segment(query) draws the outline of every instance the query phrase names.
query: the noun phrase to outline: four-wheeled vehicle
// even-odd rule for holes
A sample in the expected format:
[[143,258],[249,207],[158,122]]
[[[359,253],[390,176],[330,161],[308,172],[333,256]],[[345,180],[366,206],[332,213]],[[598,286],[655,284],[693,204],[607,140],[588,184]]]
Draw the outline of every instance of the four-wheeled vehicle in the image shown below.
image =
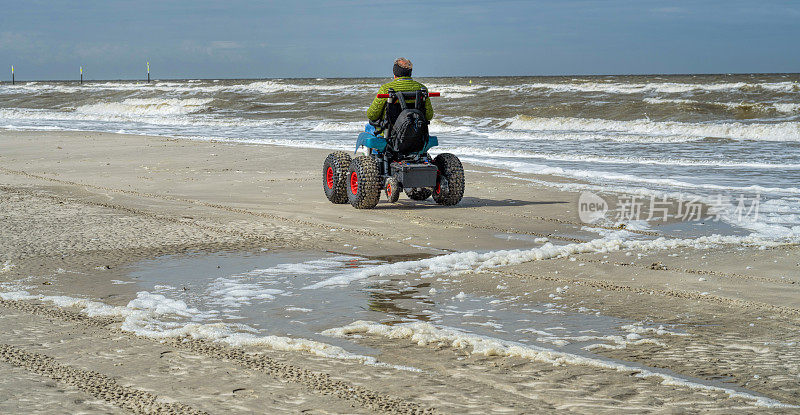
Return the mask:
[[424,90],[410,92],[396,92],[390,89],[387,94],[377,94],[378,98],[387,98],[383,119],[369,122],[380,134],[361,132],[356,143],[356,155],[363,145],[367,154],[354,157],[343,151],[337,151],[328,155],[324,162],[322,172],[323,186],[326,196],[333,203],[340,204],[349,203],[357,209],[370,209],[376,206],[384,190],[390,203],[396,202],[402,190],[412,200],[423,201],[432,196],[435,202],[441,205],[455,205],[462,199],[465,185],[463,168],[459,159],[451,153],[441,153],[432,158],[427,151],[438,145],[438,137],[428,135],[428,121],[424,116],[425,100],[441,94]]

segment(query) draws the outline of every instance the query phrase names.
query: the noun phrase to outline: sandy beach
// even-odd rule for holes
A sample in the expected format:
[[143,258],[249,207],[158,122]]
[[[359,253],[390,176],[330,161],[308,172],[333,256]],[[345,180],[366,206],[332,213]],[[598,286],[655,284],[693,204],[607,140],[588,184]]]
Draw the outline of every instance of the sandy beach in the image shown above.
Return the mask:
[[[578,193],[537,184],[541,176],[466,164],[467,185],[464,200],[453,208],[402,198],[394,205],[382,200],[373,211],[328,203],[321,190],[320,167],[327,150],[91,132],[29,132],[4,130],[0,132],[0,387],[0,413],[489,413],[796,412],[800,401],[800,248],[794,244],[749,244],[745,238],[687,239],[692,226],[670,222],[630,233],[630,240],[607,239],[612,229],[587,225],[577,217]],[[369,261],[360,274],[343,274],[350,287],[374,280],[414,288],[414,297],[453,291],[452,298],[492,298],[508,310],[542,303],[591,327],[590,317],[613,323],[625,335],[597,339],[590,355],[454,332],[416,317],[396,326],[339,315],[323,335],[359,346],[372,360],[329,354],[319,341],[304,343],[246,336],[246,341],[220,341],[208,333],[215,325],[157,331],[143,324],[131,329],[130,303],[144,290],[132,275],[145,264],[202,255],[263,255],[347,255]],[[389,295],[358,307],[401,316],[394,302],[411,298]],[[216,267],[193,265],[189,274],[225,270],[227,261]],[[183,270],[165,267],[159,274],[167,283]],[[325,310],[325,304],[295,304],[296,308]],[[343,280],[324,279],[316,283],[323,287]],[[549,183],[574,180],[548,176]]]

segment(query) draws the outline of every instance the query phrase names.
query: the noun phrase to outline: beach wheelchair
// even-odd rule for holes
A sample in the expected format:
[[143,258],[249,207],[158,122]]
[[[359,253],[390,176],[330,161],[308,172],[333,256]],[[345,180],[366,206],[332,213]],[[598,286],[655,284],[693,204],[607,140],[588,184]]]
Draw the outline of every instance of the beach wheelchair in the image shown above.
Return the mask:
[[429,121],[425,117],[425,100],[440,94],[423,90],[411,92],[396,92],[390,89],[387,94],[376,95],[387,100],[383,118],[377,121],[370,121],[370,125],[383,134],[376,135],[372,132],[361,132],[357,138],[355,155],[363,146],[368,154],[352,157],[345,151],[337,151],[328,155],[324,162],[322,172],[323,186],[326,196],[332,203],[339,204],[349,203],[357,209],[370,209],[375,207],[384,191],[390,203],[397,202],[401,190],[412,200],[423,201],[432,196],[435,203],[448,206],[458,204],[463,196],[465,185],[463,166],[457,156],[449,153],[441,153],[432,158],[427,151],[438,145],[438,138],[427,133]]

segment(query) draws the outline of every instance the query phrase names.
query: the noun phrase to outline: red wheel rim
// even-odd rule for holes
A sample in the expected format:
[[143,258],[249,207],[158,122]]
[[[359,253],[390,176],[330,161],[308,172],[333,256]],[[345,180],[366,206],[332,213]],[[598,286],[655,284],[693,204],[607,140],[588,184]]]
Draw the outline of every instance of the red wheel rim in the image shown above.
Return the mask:
[[435,192],[437,195],[441,193],[441,182],[437,182],[436,189],[435,187]]
[[387,194],[391,195],[391,184],[389,183],[388,182],[386,188]]
[[328,189],[333,188],[334,183],[333,176],[334,176],[332,167],[328,167],[327,171],[326,172],[326,178],[325,176],[327,187],[330,188]]
[[358,191],[358,179],[357,174],[356,172],[352,172],[350,178],[350,186],[352,194],[356,195]]

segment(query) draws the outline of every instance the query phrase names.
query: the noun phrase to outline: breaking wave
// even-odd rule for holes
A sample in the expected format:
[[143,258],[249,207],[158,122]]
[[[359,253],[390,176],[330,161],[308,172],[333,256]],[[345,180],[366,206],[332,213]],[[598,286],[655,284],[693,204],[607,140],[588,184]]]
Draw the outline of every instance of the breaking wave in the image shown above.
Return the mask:
[[723,138],[737,140],[776,141],[800,141],[800,122],[752,123],[735,122],[713,123],[692,123],[671,121],[632,120],[626,121],[564,117],[558,117],[546,118],[518,115],[506,120],[503,124],[508,130],[527,131],[564,131],[622,133],[659,137],[693,137],[697,140],[708,138]]
[[111,115],[143,115],[147,116],[158,115],[185,115],[200,112],[209,109],[208,105],[213,99],[199,99],[195,98],[183,99],[135,99],[131,98],[120,102],[103,102],[81,106],[75,109],[75,113],[82,114]]
[[598,92],[610,94],[670,93],[705,92],[730,92],[753,91],[788,92],[800,92],[800,83],[787,81],[785,82],[764,83],[732,82],[710,83],[706,84],[698,83],[651,82],[643,83],[593,82],[553,83],[532,83],[521,85],[519,90],[549,90],[555,92]]
[[671,158],[653,158],[634,156],[627,157],[556,153],[545,153],[527,150],[480,148],[456,146],[444,146],[441,148],[460,155],[471,156],[482,156],[496,158],[529,159],[534,159],[571,162],[584,162],[605,164],[683,166],[690,166],[732,168],[742,168],[771,170],[800,169],[800,163],[780,163],[746,162],[703,159]]
[[712,106],[720,107],[729,110],[734,110],[756,112],[766,113],[775,112],[786,114],[800,114],[800,103],[760,103],[738,102],[705,102],[697,100],[685,99],[676,99],[654,98],[643,98],[644,102],[651,104],[672,104],[701,106],[705,107]]

